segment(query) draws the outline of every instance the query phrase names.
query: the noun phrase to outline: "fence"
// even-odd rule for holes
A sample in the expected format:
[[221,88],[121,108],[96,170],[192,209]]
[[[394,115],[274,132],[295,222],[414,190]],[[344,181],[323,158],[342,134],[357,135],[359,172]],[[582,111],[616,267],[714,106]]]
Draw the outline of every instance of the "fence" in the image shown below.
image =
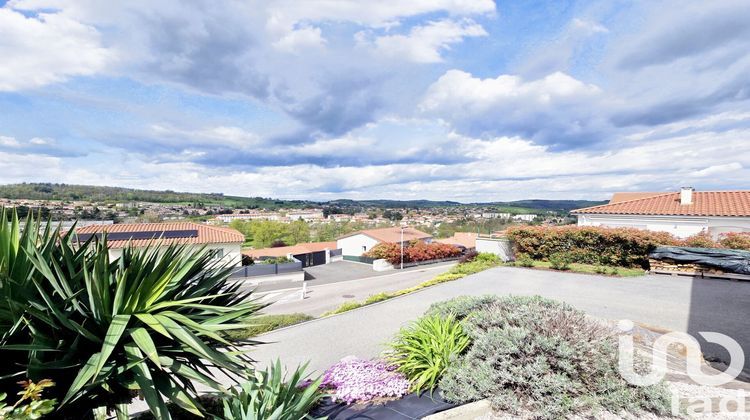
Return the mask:
[[232,273],[232,277],[250,277],[291,273],[302,271],[302,262],[298,261],[293,261],[295,262],[276,264],[257,264],[248,266],[244,266]]
[[367,264],[371,264],[377,259],[375,258],[368,257],[362,256],[349,256],[345,255],[344,254],[343,259],[347,261],[358,262]]

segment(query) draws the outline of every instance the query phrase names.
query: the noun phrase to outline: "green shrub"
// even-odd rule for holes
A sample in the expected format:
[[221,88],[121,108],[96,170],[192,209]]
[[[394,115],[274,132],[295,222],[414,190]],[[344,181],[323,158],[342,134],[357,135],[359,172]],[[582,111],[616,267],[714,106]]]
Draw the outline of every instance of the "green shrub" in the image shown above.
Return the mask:
[[345,312],[362,307],[364,303],[353,301],[348,301],[341,304],[337,309],[323,313],[322,317],[333,315]]
[[216,390],[222,386],[204,373],[213,365],[235,374],[242,372],[249,366],[250,358],[237,351],[240,343],[226,339],[223,332],[241,327],[262,306],[248,300],[249,293],[240,292],[238,283],[228,283],[231,269],[220,265],[208,252],[177,246],[141,249],[125,248],[120,258],[111,262],[105,238],[75,245],[69,233],[62,236],[48,228],[39,240],[29,240],[37,235],[37,227],[32,220],[21,233],[15,216],[10,224],[0,223],[0,322],[4,329],[0,336],[1,354],[5,362],[0,365],[0,378],[22,375],[36,381],[46,376],[58,385],[49,392],[61,402],[54,415],[61,417],[79,416],[83,413],[114,409],[120,417],[127,415],[127,404],[137,395],[141,395],[158,418],[169,418],[166,400],[197,414],[202,412],[192,381]]
[[408,327],[401,329],[396,338],[390,345],[393,352],[387,359],[397,366],[397,370],[401,372],[409,379],[412,389],[417,392],[424,389],[433,389],[445,370],[453,359],[466,349],[469,344],[469,338],[464,332],[462,327],[453,316],[444,317],[436,316],[428,316],[421,318]]
[[446,301],[434,303],[426,311],[425,316],[435,316],[444,317],[453,316],[458,320],[462,320],[471,314],[476,312],[497,301],[496,295],[483,295],[481,296],[460,296]]
[[525,254],[522,254],[516,259],[515,264],[516,265],[529,268],[534,267],[534,260],[529,256]]
[[391,298],[393,296],[389,293],[383,292],[381,292],[374,295],[368,296],[363,303],[367,305],[383,301]]
[[519,226],[509,228],[506,232],[509,238],[513,241],[516,254],[526,254],[535,260],[544,260],[556,253],[564,253],[570,257],[572,262],[588,264],[598,264],[615,266],[648,268],[648,255],[657,245],[681,245],[681,241],[667,233],[642,230],[631,228],[614,228],[575,226],[545,227],[539,226]]
[[234,339],[245,339],[249,338],[284,327],[293,325],[310,320],[314,319],[314,317],[300,313],[294,313],[292,314],[266,315],[255,317],[249,321],[252,326],[248,328],[228,331],[226,335]]
[[248,380],[242,383],[239,388],[234,388],[223,397],[223,419],[232,420],[290,420],[313,419],[308,413],[312,408],[322,397],[319,389],[321,382],[320,378],[306,384],[305,365],[296,369],[288,381],[284,377],[281,365],[278,361],[267,370],[250,372]]
[[539,297],[464,297],[431,307],[427,313],[460,312],[464,331],[473,339],[470,348],[449,365],[439,385],[448,401],[463,403],[489,398],[494,409],[519,414],[529,410],[535,418],[551,419],[566,418],[577,413],[605,410],[615,413],[626,410],[636,414],[644,410],[666,415],[670,409],[669,394],[663,385],[640,387],[629,385],[618,373],[617,339],[609,328],[567,305]]
[[549,256],[550,267],[555,270],[566,271],[570,269],[571,259],[569,256],[563,253],[556,253]]

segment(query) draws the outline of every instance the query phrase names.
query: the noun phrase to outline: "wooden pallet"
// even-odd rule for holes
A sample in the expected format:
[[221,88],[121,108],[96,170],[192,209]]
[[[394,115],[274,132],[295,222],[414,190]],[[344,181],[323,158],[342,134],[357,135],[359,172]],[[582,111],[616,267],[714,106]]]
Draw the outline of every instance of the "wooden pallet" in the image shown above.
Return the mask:
[[698,271],[685,271],[667,270],[653,269],[649,271],[652,274],[668,274],[674,276],[684,276],[706,278],[710,278],[740,281],[750,281],[750,275],[746,275],[730,273],[714,273]]

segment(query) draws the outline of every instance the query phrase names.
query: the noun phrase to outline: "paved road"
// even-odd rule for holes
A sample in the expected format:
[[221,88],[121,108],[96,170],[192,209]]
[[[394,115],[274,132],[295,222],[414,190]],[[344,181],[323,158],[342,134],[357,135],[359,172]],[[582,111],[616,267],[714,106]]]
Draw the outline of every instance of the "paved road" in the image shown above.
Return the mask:
[[[307,291],[305,300],[301,300],[301,284],[295,283],[292,288],[262,292],[257,294],[262,302],[275,302],[270,306],[264,309],[264,313],[272,314],[293,313],[297,312],[317,316],[336,308],[344,302],[354,300],[361,301],[372,295],[382,292],[391,292],[411,287],[430,279],[451,268],[454,264],[425,265],[417,269],[393,271],[374,276],[371,268],[367,267],[369,271],[364,273],[365,277],[335,282],[325,282],[308,281]],[[339,270],[348,267],[339,265]]]
[[[453,262],[447,263],[434,264],[405,268],[404,270],[392,271],[393,270],[379,272],[373,270],[371,265],[347,261],[339,261],[328,264],[305,268],[306,277],[305,277],[308,287],[313,286],[343,282],[357,279],[384,276],[389,276],[396,272],[406,272],[421,271],[427,268],[453,265]],[[251,278],[246,281],[248,288],[254,289],[257,293],[261,293],[300,287],[300,283],[286,280],[280,281],[272,281],[258,282]]]
[[[262,366],[279,357],[288,367],[310,360],[310,368],[321,371],[344,356],[374,357],[384,349],[384,345],[402,325],[418,317],[433,303],[461,295],[497,294],[502,295],[540,295],[565,301],[595,316],[608,319],[627,319],[673,330],[689,332],[695,336],[698,331],[714,331],[726,333],[739,341],[748,355],[745,366],[750,369],[750,283],[653,275],[633,278],[618,278],[506,267],[501,267],[384,302],[332,317],[316,320],[263,335],[259,338],[267,342],[253,351],[253,356]],[[722,357],[720,349],[708,346],[703,349],[710,355]]]

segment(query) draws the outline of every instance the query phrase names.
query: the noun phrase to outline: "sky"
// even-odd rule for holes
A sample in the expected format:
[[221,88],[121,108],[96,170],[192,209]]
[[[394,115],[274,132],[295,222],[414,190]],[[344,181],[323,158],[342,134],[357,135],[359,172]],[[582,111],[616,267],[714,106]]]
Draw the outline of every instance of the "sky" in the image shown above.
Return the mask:
[[355,0],[197,1],[0,0],[0,183],[49,182],[301,199],[430,199],[469,202],[526,199],[604,199],[615,191],[674,191],[685,185],[701,190],[750,189],[750,1],[627,1]]

